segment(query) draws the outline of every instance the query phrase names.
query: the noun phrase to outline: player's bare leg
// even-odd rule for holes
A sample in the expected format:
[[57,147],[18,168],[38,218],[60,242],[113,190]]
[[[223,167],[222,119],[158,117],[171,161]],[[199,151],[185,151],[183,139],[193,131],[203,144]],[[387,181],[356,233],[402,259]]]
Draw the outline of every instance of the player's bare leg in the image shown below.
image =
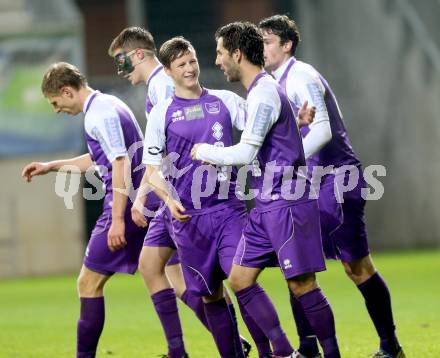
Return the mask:
[[275,356],[290,356],[294,351],[281,327],[277,312],[270,299],[262,288],[256,283],[258,277],[262,269],[241,266],[234,264],[229,277],[229,281],[232,289],[235,293],[242,313],[246,312],[259,327],[266,337],[268,337],[272,345]]
[[376,357],[405,357],[396,335],[395,330],[396,330],[393,317],[390,292],[385,282],[381,276],[376,270],[370,255],[350,262],[341,262],[348,277],[353,281],[361,292],[365,300],[366,307],[373,322],[380,339],[380,349]]
[[92,271],[83,265],[80,272],[77,282],[77,287],[81,305],[80,317],[77,324],[77,358],[95,358],[97,345],[104,325],[105,315],[105,310],[103,292],[104,286],[110,277],[106,275]]
[[149,291],[156,311],[162,324],[168,345],[168,356],[177,358],[186,357],[185,348],[183,340],[183,335],[179,317],[175,293],[165,273],[166,264],[171,257],[175,250],[167,247],[157,247],[143,246],[139,260],[139,270]]

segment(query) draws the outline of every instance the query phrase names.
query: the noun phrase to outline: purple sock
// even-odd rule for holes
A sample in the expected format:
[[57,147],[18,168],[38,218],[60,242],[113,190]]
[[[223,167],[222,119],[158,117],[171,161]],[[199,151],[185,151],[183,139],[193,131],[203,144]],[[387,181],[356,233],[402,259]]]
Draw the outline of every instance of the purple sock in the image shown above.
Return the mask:
[[311,326],[299,301],[295,297],[289,289],[290,295],[290,301],[293,314],[300,342],[299,352],[303,355],[309,357],[315,357],[319,352],[319,350],[316,337]]
[[105,315],[104,297],[88,298],[81,297],[80,302],[81,306],[80,317],[77,324],[77,358],[95,358],[97,346],[104,325]]
[[262,288],[257,283],[235,293],[239,303],[258,325],[271,342],[274,351],[274,355],[285,356],[292,354],[293,350],[280,324],[278,316],[274,306],[270,299]]
[[154,306],[162,325],[166,338],[168,346],[168,356],[175,358],[179,358],[183,357],[185,350],[181,326],[174,289],[169,288],[157,292],[151,296]]
[[212,334],[219,352],[222,358],[236,358],[236,351],[234,337],[234,327],[232,319],[226,300],[223,297],[222,299],[214,302],[206,303],[205,308],[206,317]]
[[201,297],[194,294],[187,290],[185,290],[185,291],[182,295],[181,299],[186,305],[192,309],[202,324],[209,330],[210,330],[206,317],[203,301]]
[[242,317],[248,329],[257,348],[260,357],[266,357],[271,356],[272,352],[269,340],[261,329],[247,312],[245,308],[241,305],[239,305]]
[[392,310],[390,293],[386,284],[380,274],[377,272],[367,280],[358,286],[358,288],[364,297],[367,309],[380,338],[380,347],[388,353],[396,356],[400,349],[400,345],[396,336]]
[[339,358],[340,354],[335,331],[335,325],[333,313],[329,304],[325,296],[320,288],[317,288],[297,298],[298,299],[310,324],[318,339],[323,349],[325,358]]
[[239,358],[245,358],[243,352],[241,338],[239,332],[236,314],[234,305],[231,303],[232,304],[228,304],[228,308],[230,315],[231,316],[234,330],[234,342],[236,353],[236,357]]

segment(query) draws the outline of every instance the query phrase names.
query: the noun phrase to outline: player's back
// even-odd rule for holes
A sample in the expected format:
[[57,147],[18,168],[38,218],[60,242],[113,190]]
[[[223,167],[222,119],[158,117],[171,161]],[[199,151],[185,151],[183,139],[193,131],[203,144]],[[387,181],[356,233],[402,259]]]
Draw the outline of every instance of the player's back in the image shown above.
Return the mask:
[[118,157],[128,155],[131,161],[131,183],[127,183],[134,190],[138,188],[143,175],[142,160],[143,137],[139,126],[133,113],[127,105],[121,100],[114,96],[95,91],[90,97],[86,104],[85,127],[85,133],[88,146],[91,157],[98,167],[98,172],[104,182],[106,193],[104,208],[108,210],[112,197],[112,161]]
[[[307,98],[310,105],[314,105],[317,108],[315,120],[317,122],[321,120],[321,116],[328,116],[329,121],[332,134],[332,139],[321,150],[310,157],[307,161],[308,165],[315,165],[326,166],[333,165],[337,167],[344,165],[356,165],[360,164],[353,150],[343,121],[343,117],[336,98],[330,86],[324,77],[311,65],[292,58],[292,65],[284,79],[280,79],[280,84],[296,108],[299,109]],[[304,138],[310,130],[310,126],[306,126],[300,129]]]
[[[251,133],[243,132],[242,141],[252,144],[261,144],[257,157],[258,162],[253,163],[254,167],[259,166],[259,170],[255,170],[253,174],[253,185],[261,191],[256,198],[256,203],[260,210],[268,210],[275,207],[290,205],[300,201],[307,200],[310,184],[308,180],[300,169],[305,167],[305,161],[302,141],[291,105],[287,97],[273,78],[266,74],[259,77],[254,87],[250,88],[247,100],[248,104],[248,120],[253,120]],[[297,181],[299,184],[298,190],[304,184],[304,192],[299,191],[296,193],[298,197],[287,199],[295,193]],[[266,181],[273,176],[272,186]],[[275,166],[282,167],[277,169]]]

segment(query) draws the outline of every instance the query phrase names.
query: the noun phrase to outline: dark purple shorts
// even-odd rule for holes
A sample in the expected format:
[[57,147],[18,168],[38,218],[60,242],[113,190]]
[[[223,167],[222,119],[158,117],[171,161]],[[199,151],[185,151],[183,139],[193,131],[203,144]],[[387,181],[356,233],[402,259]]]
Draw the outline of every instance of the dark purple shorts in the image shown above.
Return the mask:
[[84,259],[84,265],[91,270],[106,275],[111,275],[116,272],[133,274],[137,271],[139,257],[143,242],[147,229],[137,227],[127,216],[125,231],[125,236],[127,243],[125,247],[115,252],[111,252],[107,245],[107,237],[111,224],[111,212],[107,210],[103,212],[97,221],[90,238],[86,251]]
[[247,267],[264,268],[270,266],[279,266],[287,279],[303,274],[322,271],[326,269],[324,259],[321,238],[318,205],[316,199],[306,202],[274,209],[270,211],[260,212],[256,209],[252,209],[234,260],[235,264]]
[[[325,255],[327,259],[339,259],[345,262],[351,262],[369,255],[367,235],[364,217],[365,200],[361,197],[361,190],[367,186],[361,172],[360,178],[356,186],[353,190],[343,193],[335,185],[335,176],[326,177],[320,188],[319,202],[321,223],[322,238]],[[337,198],[343,196],[344,202],[338,202]]]
[[201,296],[206,296],[214,293],[225,278],[229,275],[232,265],[233,260],[246,220],[246,212],[245,207],[240,205],[240,207],[227,207],[219,208],[219,210],[199,215],[193,215],[190,221],[183,223],[175,220],[173,221],[175,241],[181,262],[187,289]]

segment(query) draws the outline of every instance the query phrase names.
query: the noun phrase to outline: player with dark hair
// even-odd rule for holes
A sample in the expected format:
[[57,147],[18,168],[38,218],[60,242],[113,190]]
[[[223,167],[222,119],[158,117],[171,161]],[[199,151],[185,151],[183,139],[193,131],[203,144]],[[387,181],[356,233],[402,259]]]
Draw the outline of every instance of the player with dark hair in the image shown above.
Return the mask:
[[[370,256],[364,219],[365,200],[361,196],[362,189],[367,187],[360,162],[353,150],[346,131],[336,98],[328,83],[311,65],[297,60],[294,56],[300,40],[300,34],[296,23],[286,15],[274,15],[261,21],[259,25],[263,32],[266,69],[272,73],[295,108],[299,108],[305,100],[315,106],[317,110],[314,122],[303,129],[305,158],[311,171],[316,167],[334,167],[332,173],[325,175],[320,182],[319,201],[321,220],[321,229],[326,257],[332,259],[340,259],[347,275],[356,285],[364,297],[367,309],[380,337],[380,350],[374,357],[391,358],[403,358],[404,354],[396,337],[389,290],[385,282],[377,271]],[[292,296],[292,306],[301,343],[300,352],[307,357],[314,357],[318,350],[313,331],[308,322],[298,301]],[[334,192],[335,183],[344,181],[345,172],[339,169],[347,165],[358,167],[359,181],[353,190],[344,193],[342,204],[340,194]]]
[[[84,75],[73,65],[61,62],[51,65],[45,74],[42,83],[42,91],[56,113],[64,113],[76,115],[82,112],[86,115],[84,119],[85,133],[89,153],[74,158],[43,163],[34,162],[26,165],[21,174],[29,183],[35,175],[43,175],[53,171],[76,171],[81,174],[95,164],[105,185],[105,195],[102,214],[97,221],[89,241],[77,284],[81,305],[81,312],[77,327],[77,358],[95,358],[97,346],[104,324],[105,313],[103,288],[110,277],[117,272],[134,274],[138,265],[138,260],[146,230],[135,225],[131,219],[130,210],[132,203],[128,198],[139,186],[144,171],[134,170],[141,165],[143,136],[134,115],[127,105],[117,98],[94,90],[90,88]],[[157,210],[158,201],[147,203],[149,210]]]
[[[309,198],[310,182],[299,169],[305,165],[305,161],[301,138],[290,103],[274,79],[264,72],[264,47],[262,35],[254,24],[243,22],[235,22],[222,27],[216,32],[217,46],[216,64],[222,69],[229,82],[240,81],[247,90],[247,119],[240,143],[230,147],[217,147],[210,144],[196,144],[192,151],[193,158],[218,165],[235,165],[252,163],[252,182],[255,192],[256,208],[252,210],[234,259],[234,263],[229,279],[239,303],[253,318],[271,341],[275,356],[297,356],[280,325],[277,314],[266,293],[256,282],[261,271],[267,266],[280,266],[290,289],[300,302],[323,348],[326,358],[340,357],[335,331],[334,317],[328,301],[319,287],[314,273],[325,270],[320,233],[319,212],[317,200]],[[289,194],[302,184],[303,193]]]

